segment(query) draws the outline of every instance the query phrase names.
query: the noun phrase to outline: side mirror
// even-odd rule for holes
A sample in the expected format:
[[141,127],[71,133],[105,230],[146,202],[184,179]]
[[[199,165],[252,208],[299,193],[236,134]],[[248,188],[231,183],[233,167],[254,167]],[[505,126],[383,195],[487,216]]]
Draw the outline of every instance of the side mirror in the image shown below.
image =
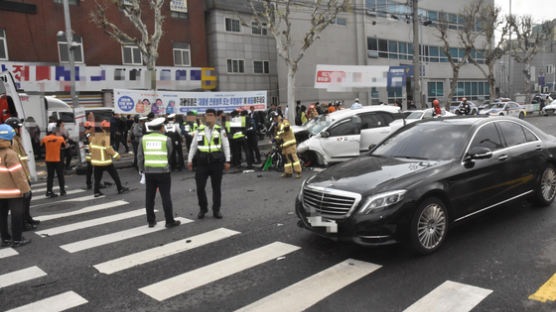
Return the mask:
[[491,158],[493,153],[492,152],[489,148],[485,147],[478,146],[470,149],[465,158],[466,161],[481,159],[487,159]]
[[327,131],[325,130],[320,133],[321,137],[326,138],[330,137],[330,133]]

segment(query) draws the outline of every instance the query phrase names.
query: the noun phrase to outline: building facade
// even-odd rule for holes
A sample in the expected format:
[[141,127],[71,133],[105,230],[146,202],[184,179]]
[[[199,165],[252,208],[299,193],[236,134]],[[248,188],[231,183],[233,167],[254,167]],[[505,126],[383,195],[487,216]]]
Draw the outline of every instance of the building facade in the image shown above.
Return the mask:
[[215,68],[218,78],[217,91],[252,91],[267,90],[268,103],[278,103],[278,78],[276,44],[274,39],[268,32],[266,25],[259,25],[253,17],[252,10],[247,0],[206,0],[206,7],[207,13],[206,22],[209,64]]
[[[301,62],[297,77],[296,88],[296,99],[303,103],[326,102],[337,100],[344,100],[348,107],[356,97],[364,104],[393,103],[398,100],[403,101],[405,109],[406,98],[411,98],[413,87],[413,78],[408,76],[405,84],[400,87],[362,88],[332,92],[326,89],[315,89],[315,71],[318,64],[353,65],[375,65],[408,68],[412,67],[413,51],[413,29],[410,2],[403,0],[353,0],[351,11],[339,15],[335,23],[327,28],[308,51]],[[452,70],[446,56],[440,48],[442,44],[435,26],[443,13],[449,22],[449,39],[453,55],[463,55],[463,48],[458,46],[457,29],[462,28],[463,18],[460,14],[466,6],[470,4],[471,0],[420,0],[419,5],[420,24],[419,29],[422,70],[421,84],[422,98],[429,106],[432,99],[437,98],[446,103],[452,99],[448,99]],[[454,99],[463,97],[477,100],[488,98],[489,91],[487,80],[477,67],[471,64],[465,64],[461,69]],[[299,42],[309,27],[308,12],[302,10],[293,17],[294,42]],[[278,66],[280,86],[285,86],[287,79],[287,72],[284,61],[279,60]],[[280,99],[285,102],[286,88],[280,87]],[[477,58],[484,62],[477,51]],[[485,40],[479,36],[478,40]]]
[[[0,12],[0,65],[3,70],[10,70],[19,86],[27,93],[57,94],[63,97],[69,90],[68,44],[64,36],[65,27],[62,0],[30,0],[28,1],[5,1]],[[73,34],[74,38],[77,90],[90,106],[111,105],[104,100],[112,88],[149,89],[150,83],[140,50],[132,44],[122,46],[91,21],[90,13],[95,9],[95,1],[69,0]],[[204,0],[172,0],[165,3],[163,8],[164,20],[164,33],[160,42],[157,64],[157,88],[169,90],[196,90],[211,89],[215,87],[215,82],[211,79],[204,80],[205,77],[214,75],[213,69],[208,68]],[[108,18],[126,33],[139,36],[132,24],[110,2],[106,2]],[[148,3],[142,3],[143,18],[152,32],[153,15]]]

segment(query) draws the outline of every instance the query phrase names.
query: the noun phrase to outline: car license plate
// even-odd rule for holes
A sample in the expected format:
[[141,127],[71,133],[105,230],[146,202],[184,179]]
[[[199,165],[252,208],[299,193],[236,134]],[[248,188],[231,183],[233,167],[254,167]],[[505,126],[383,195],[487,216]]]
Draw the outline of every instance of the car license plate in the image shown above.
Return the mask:
[[338,232],[337,225],[336,221],[332,220],[324,219],[320,216],[312,216],[307,218],[307,220],[312,227],[323,227],[325,228],[327,233],[336,233]]

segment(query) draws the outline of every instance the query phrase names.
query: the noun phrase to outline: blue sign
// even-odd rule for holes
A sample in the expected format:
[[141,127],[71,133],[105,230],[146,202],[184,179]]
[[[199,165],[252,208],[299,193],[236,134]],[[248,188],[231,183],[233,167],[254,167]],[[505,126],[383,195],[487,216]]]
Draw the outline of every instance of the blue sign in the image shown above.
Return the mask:
[[405,86],[406,82],[406,68],[403,66],[391,66],[389,69],[387,77],[387,87],[390,88],[399,88]]
[[125,112],[128,112],[134,109],[134,102],[132,98],[128,96],[123,96],[118,99],[118,106],[120,109],[121,110]]
[[543,76],[539,76],[538,79],[538,84],[541,86],[545,86],[545,77]]

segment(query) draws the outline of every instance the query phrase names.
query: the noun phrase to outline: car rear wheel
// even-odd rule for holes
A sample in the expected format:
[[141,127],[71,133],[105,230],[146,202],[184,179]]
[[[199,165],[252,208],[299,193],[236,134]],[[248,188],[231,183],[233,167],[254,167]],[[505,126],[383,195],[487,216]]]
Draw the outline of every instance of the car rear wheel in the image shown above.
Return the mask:
[[541,206],[549,206],[554,200],[556,196],[556,171],[554,165],[548,164],[541,175],[539,183],[536,190],[535,195],[536,203]]
[[429,254],[437,250],[442,244],[446,238],[448,227],[448,217],[446,208],[444,204],[440,199],[433,197],[427,199],[420,204],[411,221],[410,228],[410,240],[412,248],[418,253],[424,255]]

